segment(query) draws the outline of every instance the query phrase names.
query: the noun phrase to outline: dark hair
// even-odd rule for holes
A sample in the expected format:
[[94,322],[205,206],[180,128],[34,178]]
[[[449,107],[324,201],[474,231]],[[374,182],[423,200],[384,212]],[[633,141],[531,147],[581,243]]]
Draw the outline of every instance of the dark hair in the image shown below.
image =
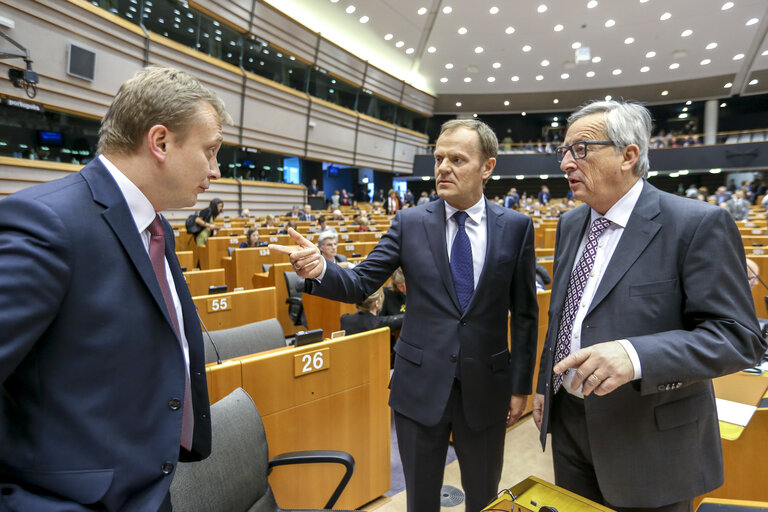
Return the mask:
[[246,235],[246,241],[247,247],[256,247],[256,245],[251,245],[251,236],[255,231],[258,235],[258,228],[254,227],[252,227],[247,230]]
[[218,198],[215,198],[210,201],[209,207],[211,215],[211,218],[214,219],[218,216],[219,212],[218,209],[218,205],[220,204],[224,205],[222,200]]

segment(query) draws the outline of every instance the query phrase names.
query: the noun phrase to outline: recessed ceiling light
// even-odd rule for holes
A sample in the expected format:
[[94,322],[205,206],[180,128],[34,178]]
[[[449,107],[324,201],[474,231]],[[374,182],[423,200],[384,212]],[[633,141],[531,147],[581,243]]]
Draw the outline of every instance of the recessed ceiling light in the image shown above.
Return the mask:
[[360,23],[364,24],[368,22],[369,21],[369,17],[364,15],[359,20]]
[[569,78],[569,74],[567,73],[562,73],[560,76],[560,78],[564,80]]
[[735,61],[740,60],[744,58],[744,54],[740,53],[735,55],[734,55],[732,59]]
[[453,68],[454,67],[452,63],[446,63],[444,67],[449,70]]
[[614,69],[612,72],[613,75],[616,76],[620,75],[622,72],[622,70],[617,68],[618,69]]
[[729,82],[724,85],[724,88],[731,88],[733,84],[730,82]]
[[441,83],[446,83],[448,80],[448,78],[446,77],[442,77],[440,80]]
[[762,52],[761,55],[762,56],[768,56],[768,50],[766,50]]
[[722,108],[725,108],[727,105],[728,104],[724,102],[720,104],[721,109]]
[[663,90],[661,93],[662,96],[667,96],[669,93],[669,91],[667,90]]
[[411,55],[409,54],[413,54],[415,50],[413,49],[415,48],[409,47],[406,51],[405,53]]
[[753,79],[747,84],[750,85],[757,85],[759,81],[757,80],[759,79]]
[[660,20],[663,21],[665,21],[671,18],[671,13],[667,12],[666,12],[660,16]]
[[553,29],[555,32],[559,32],[563,30],[564,28],[565,27],[561,24],[556,24]]
[[467,33],[468,32],[467,28],[463,27],[461,27],[458,29],[458,33],[461,35],[463,35]]
[[507,100],[504,101],[504,106],[509,106],[510,102]]
[[496,69],[500,68],[501,67],[501,63],[497,62],[494,62],[492,65],[493,68]]
[[346,9],[346,13],[351,14],[355,12],[356,8],[354,5],[349,5]]
[[559,121],[559,117],[558,116],[554,116],[553,119],[553,121]]
[[384,39],[388,41],[392,39],[394,34],[388,33],[384,36]]
[[596,56],[591,59],[592,64],[593,63],[598,63],[602,60],[600,56]]
[[750,18],[745,24],[746,26],[750,26],[755,24],[759,22],[759,19],[757,18]]
[[515,75],[511,77],[511,81],[515,82],[519,81],[519,76]]
[[650,51],[646,53],[645,57],[648,58],[652,58],[656,56],[656,52],[654,51]]
[[[526,112],[524,111],[522,112],[521,113],[522,116],[526,116]],[[519,177],[518,175],[518,179],[522,179]]]
[[573,42],[571,46],[573,50],[581,48],[582,44],[579,42]]
[[715,42],[711,42],[705,47],[707,50],[711,50],[717,48],[718,44]]
[[598,4],[599,3],[595,0],[590,0],[587,4],[587,8],[591,9],[597,6]]
[[633,43],[636,40],[632,37],[628,37],[624,40],[624,44],[628,45]]
[[688,37],[693,34],[693,31],[690,29],[686,29],[681,33],[681,37]]
[[505,33],[509,35],[514,33],[515,32],[515,28],[511,26],[509,26],[505,29]]
[[548,8],[545,4],[542,4],[538,6],[537,11],[538,13],[542,13],[546,12]]
[[419,15],[423,15],[427,13],[427,9],[426,7],[422,7],[418,9],[417,14]]
[[452,11],[452,7],[448,6],[444,6],[446,7],[443,7],[442,12],[445,14],[450,14]]
[[651,69],[647,66],[644,66],[640,68],[640,72],[644,73],[649,71]]
[[678,69],[680,65],[678,64],[680,63],[673,63],[669,65],[669,69],[671,70]]
[[709,58],[705,59],[704,58],[701,62],[700,60],[700,65],[705,66],[703,65],[707,65],[711,63],[711,59],[707,59]]
[[687,112],[688,110],[687,106],[686,108],[685,106],[682,110],[683,112]]
[[688,106],[692,104],[692,101],[691,100],[687,100],[685,104],[686,105]]
[[614,26],[615,24],[615,20],[611,19],[609,19],[605,21],[604,25],[606,28],[610,28]]
[[455,103],[456,107],[461,107],[462,105],[462,103],[461,102],[457,102]]
[[495,6],[494,6],[489,9],[490,14],[494,15],[498,13],[499,12],[499,8]]
[[399,40],[401,41],[397,41],[395,44],[396,47],[399,48],[403,47],[405,43],[403,42],[405,41]]
[[333,3],[338,3],[339,0],[330,0],[332,4]]
[[490,75],[487,79],[488,82],[491,83],[495,82],[495,77],[491,76]]
[[541,63],[540,63],[542,67],[546,67],[549,66],[550,62],[546,59],[542,60]]
[[[555,98],[554,100],[553,98],[553,103],[556,104],[560,103],[559,102],[559,99]],[[556,118],[555,119],[556,121]]]
[[721,6],[721,10],[727,10],[733,7],[734,5],[734,3],[730,1],[728,1]]
[[530,52],[532,49],[533,48],[529,45],[525,45],[522,47],[522,51],[525,52]]
[[593,71],[589,71],[586,73],[586,77],[591,78],[595,76],[595,72]]
[[428,53],[435,53],[437,49],[433,46],[431,46],[427,49]]
[[483,53],[484,50],[483,47],[479,46],[474,49],[474,52],[477,54]]
[[472,81],[471,77],[465,77],[464,80],[465,83],[468,83]]
[[538,81],[540,81],[544,79],[543,75],[538,75],[534,78]]
[[610,101],[612,98],[612,96],[610,95],[606,95],[605,97],[605,101]]

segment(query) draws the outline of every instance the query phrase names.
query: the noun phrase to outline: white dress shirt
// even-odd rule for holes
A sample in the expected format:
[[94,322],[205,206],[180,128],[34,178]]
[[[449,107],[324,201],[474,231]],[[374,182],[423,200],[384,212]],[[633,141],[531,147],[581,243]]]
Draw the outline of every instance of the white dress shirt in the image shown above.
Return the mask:
[[[109,172],[117,184],[124,197],[148,255],[149,255],[149,244],[151,235],[147,229],[154,219],[156,215],[154,208],[148,199],[134,183],[127,177],[110,161],[103,155],[99,155],[99,159]],[[184,341],[182,342],[185,363],[189,375],[189,355],[184,328],[183,316],[180,302],[167,259],[165,258],[166,276],[174,305],[175,312],[169,312],[176,315],[180,335]]]
[[[581,348],[581,336],[582,324],[604,274],[608,266],[642,190],[643,180],[639,179],[628,192],[607,211],[605,215],[600,215],[596,210],[591,210],[590,226],[595,219],[604,217],[613,223],[600,235],[594,265],[586,283],[579,306],[577,310],[571,335],[570,353],[572,354]],[[640,361],[636,351],[628,340],[617,340],[624,347],[632,362],[634,369],[634,379],[639,379],[641,375]],[[575,374],[574,370],[569,370],[564,377],[563,387],[572,394],[579,397],[583,397],[580,387],[576,392],[570,388]],[[589,229],[587,229],[581,242],[573,266],[575,268],[587,242]]]
[[[483,267],[486,255],[487,239],[487,217],[485,205],[485,198],[481,197],[479,201],[465,211],[469,215],[465,222],[465,231],[469,239],[472,249],[474,281],[474,287],[476,290]],[[450,262],[451,251],[454,240],[458,230],[457,222],[451,218],[458,210],[446,202],[445,204],[446,226],[446,247]]]

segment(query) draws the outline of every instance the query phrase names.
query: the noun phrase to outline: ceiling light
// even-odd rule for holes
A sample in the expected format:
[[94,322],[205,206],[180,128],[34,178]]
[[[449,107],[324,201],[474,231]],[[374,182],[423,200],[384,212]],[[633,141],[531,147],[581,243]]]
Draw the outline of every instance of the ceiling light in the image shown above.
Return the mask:
[[669,91],[667,90],[663,90],[661,93],[662,96],[667,96],[669,93]]
[[669,65],[669,69],[671,70],[678,69],[679,67],[679,63],[673,63]]
[[417,14],[419,15],[423,15],[427,13],[427,9],[426,7],[422,7],[418,9]]
[[617,68],[618,69],[614,69],[612,72],[613,75],[616,76],[620,75],[622,72],[622,70]]
[[441,83],[446,83],[448,80],[448,78],[446,77],[442,77],[440,80]]
[[483,53],[483,47],[479,46],[474,49],[474,52],[477,54]]
[[714,168],[716,169],[710,169],[709,173],[710,172],[712,174],[717,174],[721,172],[723,170],[719,168]]
[[591,9],[597,6],[598,4],[599,3],[595,0],[590,0],[587,4],[587,8]]
[[594,63],[598,63],[602,60],[600,56],[596,56],[591,59],[591,61]]
[[744,54],[740,53],[733,56],[735,57],[731,58],[735,61],[740,60],[744,58]]
[[494,62],[492,65],[493,68],[496,69],[500,68],[501,67],[501,63],[497,62]]
[[624,40],[624,44],[628,45],[633,43],[636,40],[632,37],[628,37]]
[[515,31],[514,27],[510,26],[509,26],[505,29],[505,33],[509,35],[514,33]]
[[511,77],[511,79],[514,83],[515,82],[519,81],[519,76],[515,75]]
[[428,53],[435,53],[436,51],[436,47],[432,46],[431,46],[427,49]]
[[559,32],[563,30],[564,28],[565,27],[561,24],[558,24],[554,26],[554,30],[555,32]]
[[733,7],[734,5],[734,3],[730,1],[728,1],[721,6],[721,10],[727,10]]
[[385,40],[388,41],[392,39],[393,38],[393,34],[389,33],[387,33],[384,37]]
[[452,63],[446,63],[444,67],[449,70],[453,68],[454,67]]
[[710,42],[706,47],[707,50],[711,50],[717,48],[718,44],[715,42]]
[[553,121],[559,121],[559,117],[558,116],[554,116],[553,119]]
[[542,4],[538,6],[537,11],[538,13],[542,13],[546,12],[548,8],[547,7],[545,4]]
[[595,72],[593,71],[589,71],[586,73],[586,77],[589,78],[591,78],[595,76]]
[[542,60],[541,63],[540,63],[542,67],[546,67],[549,66],[550,62],[546,59]]
[[495,6],[494,6],[489,9],[490,14],[493,15],[497,14],[499,12],[499,8]]
[[442,12],[445,14],[450,14],[452,11],[452,7],[448,6],[444,6],[446,7],[443,7]]
[[401,40],[399,42],[398,40],[395,44],[396,47],[399,48],[403,47],[405,43]]
[[605,97],[605,101],[610,101],[612,98],[612,96],[610,95],[606,95]]
[[724,88],[731,88],[733,84],[730,82],[729,82],[724,85]]
[[608,19],[604,24],[604,25],[606,28],[610,28],[614,26],[615,24],[615,20],[611,19]]
[[464,80],[465,83],[468,83],[472,81],[471,77],[465,77]]
[[[553,102],[554,104],[558,104],[559,103],[559,99],[555,98],[554,100],[553,98]],[[555,120],[557,120],[556,117]]]
[[643,73],[647,72],[651,69],[647,66],[642,66],[644,67],[640,68],[640,72]]
[[685,106],[682,110],[683,112],[687,112],[688,110],[687,106],[686,108]]
[[693,31],[690,29],[686,29],[681,33],[681,37],[687,37],[693,34]]
[[[688,118],[688,114],[686,113],[682,113],[678,115],[678,118],[683,119]],[[672,177],[676,177],[678,176],[674,176]],[[670,176],[672,176],[671,173]]]
[[648,58],[652,58],[656,56],[656,52],[654,51],[650,51],[646,53],[645,57]]
[[[521,114],[522,116],[526,116],[526,112],[524,111],[522,111]],[[522,179],[519,175],[518,178],[518,179]]]
[[354,5],[351,5],[346,8],[346,13],[351,14],[355,12],[356,8]]
[[707,65],[711,63],[711,59],[707,59],[709,58],[705,59],[704,58],[701,62],[700,60],[700,65]]
[[504,106],[509,106],[510,102],[507,100],[504,101]]
[[722,108],[725,108],[727,105],[728,104],[724,102],[720,104],[721,109]]
[[752,79],[748,84],[748,85],[753,86],[753,85],[757,85],[759,81],[757,80],[759,79]]
[[529,45],[525,45],[522,47],[522,51],[525,52],[530,52],[532,49],[533,48]]
[[660,16],[660,20],[663,21],[665,21],[671,18],[671,13],[667,12],[666,12]]
[[455,105],[457,107],[461,107],[462,105],[462,103],[460,102],[456,102]]
[[688,106],[692,104],[692,102],[693,101],[689,100],[684,103]]
[[490,75],[487,79],[488,82],[491,83],[495,82],[495,77],[491,76]]
[[560,77],[560,78],[564,80],[569,78],[569,74],[567,73],[562,73]]
[[757,18],[752,18],[748,20],[745,25],[748,26],[754,25],[755,24],[759,22],[759,19]]
[[582,44],[579,42],[573,42],[571,46],[573,50],[581,48]]
[[406,54],[411,55],[409,54],[413,54],[415,50],[413,49],[415,48],[410,47],[406,50]]
[[466,34],[468,30],[464,27],[460,27],[458,30],[458,32],[461,36],[462,35]]
[[544,79],[543,75],[538,75],[534,78],[538,81],[540,81]]
[[332,4],[333,3],[338,3],[339,0],[330,0]]
[[369,21],[369,17],[365,15],[359,19],[360,24],[361,23],[364,24],[368,22]]
[[762,56],[768,56],[768,50],[766,50],[762,52],[761,55]]

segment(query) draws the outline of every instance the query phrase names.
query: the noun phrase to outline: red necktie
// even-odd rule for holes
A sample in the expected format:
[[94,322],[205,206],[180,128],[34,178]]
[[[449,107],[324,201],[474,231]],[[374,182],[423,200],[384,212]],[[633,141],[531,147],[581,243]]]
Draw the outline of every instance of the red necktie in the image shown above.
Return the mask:
[[[147,229],[150,234],[149,252],[151,263],[163,296],[165,304],[172,322],[174,330],[180,343],[183,355],[186,348],[186,341],[180,334],[176,310],[168,283],[165,266],[165,240],[163,232],[163,227],[160,216],[156,215],[154,219]],[[185,449],[190,450],[192,445],[194,422],[194,417],[191,400],[191,389],[189,373],[185,366],[185,393],[183,407],[181,444]]]

